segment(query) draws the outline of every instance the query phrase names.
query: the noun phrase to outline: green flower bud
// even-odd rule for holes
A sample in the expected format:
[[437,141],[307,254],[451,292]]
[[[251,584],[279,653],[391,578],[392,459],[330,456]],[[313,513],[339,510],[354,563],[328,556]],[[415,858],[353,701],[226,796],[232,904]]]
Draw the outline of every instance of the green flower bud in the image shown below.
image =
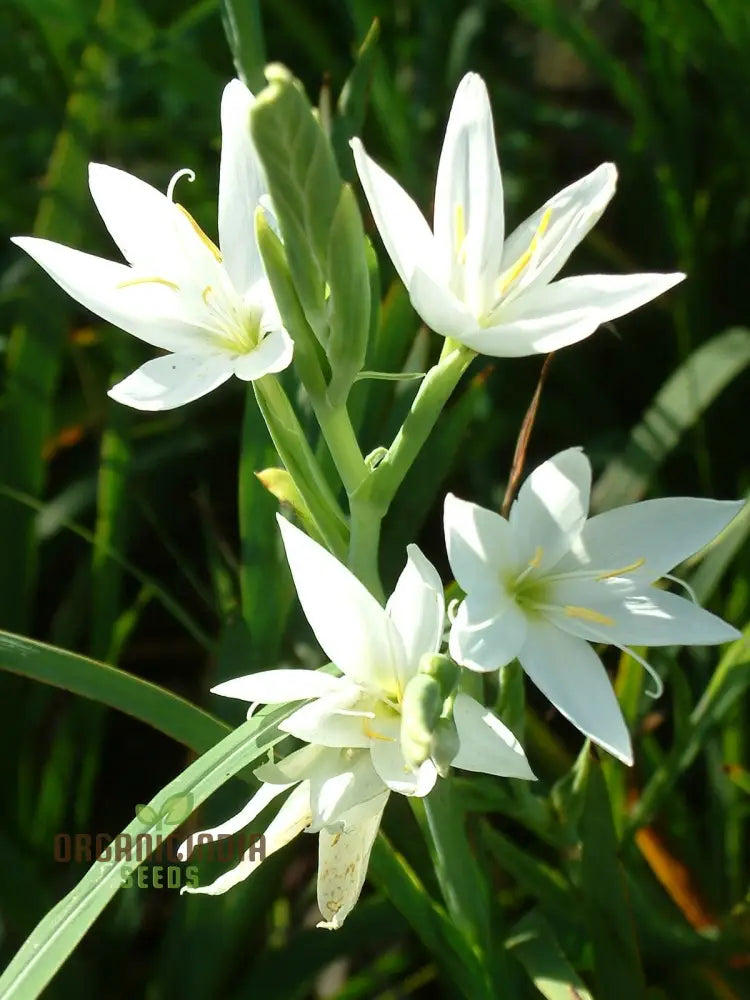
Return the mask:
[[433,677],[439,686],[443,702],[453,695],[458,685],[460,674],[460,669],[456,663],[446,655],[435,653],[429,653],[422,656],[419,663],[418,675]]
[[402,702],[401,747],[407,764],[413,768],[417,768],[430,756],[432,735],[439,721],[443,705],[443,700],[439,685],[435,679],[425,675],[418,674],[410,680],[405,689]]
[[440,775],[445,778],[449,772],[451,765],[459,750],[459,739],[455,723],[452,717],[439,719],[431,740],[430,755],[434,762]]

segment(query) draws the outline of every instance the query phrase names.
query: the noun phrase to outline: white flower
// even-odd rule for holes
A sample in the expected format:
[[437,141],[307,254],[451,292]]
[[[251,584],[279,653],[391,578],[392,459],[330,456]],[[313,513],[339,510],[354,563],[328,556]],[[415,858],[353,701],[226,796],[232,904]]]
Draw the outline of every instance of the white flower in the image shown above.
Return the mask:
[[550,352],[581,340],[593,333],[600,324],[624,315],[656,297],[683,279],[684,274],[589,275],[552,281],[600,216],[615,191],[616,167],[607,163],[558,193],[505,239],[502,179],[496,149],[491,111],[485,83],[473,72],[462,79],[455,96],[440,157],[434,201],[434,234],[411,197],[366,154],[360,140],[351,140],[358,173],[382,239],[419,315],[430,328],[488,356],[511,357]]
[[740,634],[727,623],[688,600],[650,585],[720,532],[738,512],[743,503],[689,498],[656,499],[617,508],[587,520],[591,479],[590,462],[579,448],[567,449],[540,466],[524,482],[507,520],[490,510],[448,495],[445,504],[445,533],[449,559],[455,578],[467,595],[456,613],[450,637],[451,656],[472,670],[489,671],[517,659],[530,678],[563,715],[591,739],[630,765],[632,761],[631,743],[622,715],[601,661],[588,642],[609,643],[629,652],[657,678],[650,667],[628,645],[714,644],[736,639]]
[[97,209],[129,265],[113,262],[47,240],[17,236],[13,241],[35,259],[66,292],[99,316],[153,346],[172,353],[149,361],[109,391],[111,398],[141,410],[168,410],[208,393],[234,375],[250,381],[290,365],[293,344],[283,326],[264,272],[254,233],[254,214],[267,188],[250,136],[248,119],[254,97],[238,79],[224,89],[221,108],[222,136],[219,195],[219,250],[186,211],[171,198],[176,180],[190,170],[179,171],[172,180],[167,196],[128,173],[100,164],[89,165],[89,184]]
[[[307,702],[279,725],[282,730],[309,744],[279,763],[263,765],[254,773],[265,783],[244,811],[213,833],[233,833],[245,826],[276,795],[298,784],[267,831],[266,853],[284,845],[303,829],[320,833],[318,896],[325,927],[339,927],[359,897],[372,845],[389,792],[420,796],[428,795],[438,776],[436,765],[429,757],[414,771],[407,765],[401,747],[401,704],[405,686],[417,673],[421,655],[440,649],[445,614],[443,589],[436,570],[414,544],[408,547],[408,561],[384,609],[348,569],[291,523],[277,517],[300,602],[321,647],[344,676],[299,669],[277,669],[234,679],[215,687],[213,692],[253,703],[278,704],[303,700]],[[488,710],[465,693],[457,693],[452,710],[460,745],[452,765],[466,770],[533,780],[534,776],[515,736]],[[260,861],[249,856],[239,866],[200,892],[221,893],[251,873]]]

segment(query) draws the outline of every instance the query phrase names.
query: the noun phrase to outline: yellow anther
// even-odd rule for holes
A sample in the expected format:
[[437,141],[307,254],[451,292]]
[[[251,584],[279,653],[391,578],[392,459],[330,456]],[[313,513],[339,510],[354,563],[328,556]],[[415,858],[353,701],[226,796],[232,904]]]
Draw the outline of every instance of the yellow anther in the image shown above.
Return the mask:
[[455,236],[456,256],[459,263],[465,263],[466,255],[466,249],[465,245],[466,237],[466,232],[464,206],[460,203],[455,206]]
[[531,261],[538,248],[541,239],[548,227],[552,212],[552,208],[547,208],[543,214],[539,224],[527,250],[520,256],[513,266],[500,276],[498,283],[498,295],[503,296],[508,289],[522,273]]
[[530,560],[528,565],[534,568],[538,568],[540,565],[543,557],[544,551],[541,546],[537,546],[533,558]]
[[223,260],[221,253],[214,243],[205,233],[187,210],[180,203],[175,203],[178,209],[188,221],[197,235],[219,263]]
[[208,285],[204,289],[202,293],[202,297],[204,304],[208,305],[208,299],[209,295],[213,292],[212,286]]
[[140,285],[140,284],[155,283],[163,285],[175,291],[179,291],[179,286],[175,283],[167,279],[156,276],[151,277],[146,277],[129,280],[120,283],[115,287],[118,289]]
[[565,613],[568,617],[580,619],[607,626],[615,626],[615,621],[610,617],[594,610],[584,607],[571,605],[567,605],[564,609]]
[[391,737],[386,736],[371,729],[367,720],[363,720],[363,731],[365,736],[369,738],[379,740],[385,742],[395,742],[395,740]]
[[645,557],[641,557],[633,563],[615,570],[607,571],[596,576],[595,579],[598,581],[602,581],[611,578],[625,575],[638,569],[646,563]]

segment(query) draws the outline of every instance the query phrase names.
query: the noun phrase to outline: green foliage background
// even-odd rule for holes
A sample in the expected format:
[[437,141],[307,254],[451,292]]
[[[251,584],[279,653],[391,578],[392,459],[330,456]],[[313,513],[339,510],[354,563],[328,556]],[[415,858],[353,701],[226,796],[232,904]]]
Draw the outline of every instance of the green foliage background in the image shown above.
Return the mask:
[[[492,99],[511,224],[603,160],[615,161],[621,174],[616,199],[574,258],[575,271],[686,270],[684,286],[554,358],[530,447],[530,465],[571,444],[584,444],[600,477],[594,500],[600,509],[648,495],[742,496],[747,494],[750,229],[750,7],[742,0],[489,0],[466,4],[434,0],[233,3],[117,0],[11,0],[0,7],[0,234],[40,234],[108,257],[116,255],[87,191],[86,164],[92,160],[118,165],[164,189],[177,168],[191,166],[198,177],[180,196],[209,234],[215,235],[220,93],[235,71],[221,20],[238,19],[251,86],[260,87],[264,59],[285,62],[305,83],[312,101],[337,99],[374,16],[381,22],[362,134],[373,154],[429,209],[445,117],[457,82],[468,68],[485,76]],[[239,498],[245,527],[239,536],[237,467],[244,398],[238,382],[167,415],[143,415],[108,402],[106,388],[149,355],[149,349],[84,312],[6,240],[0,247],[0,627],[113,664],[199,704],[234,726],[242,716],[206,693],[217,680],[282,662],[320,662],[297,610],[271,519],[276,505],[251,473],[278,463],[259,418],[246,430]],[[741,643],[730,650],[656,651],[668,691],[658,704],[643,697],[640,667],[608,653],[637,748],[632,773],[607,760],[593,771],[582,799],[570,772],[579,736],[531,694],[524,740],[546,796],[527,800],[499,782],[472,785],[474,848],[494,866],[493,898],[504,914],[493,945],[521,958],[507,974],[515,996],[569,997],[572,966],[600,999],[638,996],[642,966],[650,997],[741,998],[749,995],[750,917],[748,910],[748,657]],[[385,829],[397,852],[375,851],[371,871],[374,885],[338,934],[313,932],[315,841],[304,837],[225,898],[187,898],[161,888],[122,891],[45,994],[51,998],[380,997],[459,995],[463,988],[441,956],[447,924],[426,912],[410,869],[436,898],[440,893],[407,805],[391,802]],[[115,833],[213,738],[210,721],[164,732],[101,705],[108,697],[65,662],[0,638],[0,859],[0,953],[8,961],[46,911],[80,879],[86,866],[53,861],[57,833]],[[386,521],[382,566],[387,590],[415,538],[449,579],[440,534],[440,502],[445,489],[499,507],[521,418],[536,385],[541,359],[491,363],[479,358],[408,479]],[[742,629],[748,623],[750,567],[746,516],[688,575],[702,600]],[[382,254],[381,347],[392,368],[424,368],[442,345],[424,333]],[[415,389],[385,382],[352,400],[367,450],[390,441]],[[239,781],[217,794],[192,824],[229,815],[248,793]],[[602,848],[580,858],[580,835]],[[354,172],[339,134],[342,171]]]

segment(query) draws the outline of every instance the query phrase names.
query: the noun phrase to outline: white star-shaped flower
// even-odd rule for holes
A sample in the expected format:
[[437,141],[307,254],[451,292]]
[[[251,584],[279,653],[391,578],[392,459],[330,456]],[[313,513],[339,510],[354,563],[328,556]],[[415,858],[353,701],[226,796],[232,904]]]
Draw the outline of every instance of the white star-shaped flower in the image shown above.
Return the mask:
[[[390,792],[421,796],[428,795],[439,775],[436,763],[429,757],[414,769],[407,762],[401,747],[402,701],[407,685],[417,675],[422,655],[436,652],[441,645],[445,613],[443,588],[436,570],[415,545],[408,546],[408,561],[384,609],[347,568],[287,520],[277,517],[301,605],[321,647],[343,676],[301,669],[275,669],[235,679],[216,686],[213,692],[252,703],[278,704],[299,701],[307,702],[279,725],[281,729],[308,744],[279,763],[264,765],[254,773],[265,783],[245,810],[218,830],[233,833],[245,826],[272,798],[297,784],[266,833],[266,855],[289,841],[303,829],[320,834],[319,903],[326,927],[338,928],[358,899],[382,812]],[[534,779],[521,745],[499,719],[469,695],[457,692],[452,707],[460,747],[451,764],[466,770],[524,779]],[[260,861],[250,856],[211,886],[194,890],[211,894],[223,892],[251,873]]]
[[651,585],[681,561],[704,546],[728,524],[744,503],[690,498],[656,499],[621,507],[588,519],[591,467],[581,449],[571,447],[541,465],[524,482],[506,520],[497,513],[448,494],[445,504],[445,535],[450,563],[457,582],[466,594],[452,624],[449,647],[454,660],[476,671],[494,670],[517,658],[529,677],[563,715],[591,739],[630,765],[632,761],[631,742],[615,695],[601,661],[588,642],[608,643],[626,650],[654,674],[650,666],[627,647],[722,643],[740,637],[736,629],[692,602]]
[[108,392],[111,398],[140,410],[167,410],[203,396],[234,375],[250,381],[287,367],[292,357],[293,343],[284,329],[261,260],[254,233],[254,215],[261,200],[267,212],[265,179],[250,136],[249,117],[254,97],[238,79],[224,89],[221,106],[222,138],[219,196],[219,250],[185,209],[171,200],[175,181],[187,171],[179,171],[166,195],[124,171],[99,164],[89,165],[90,191],[105,224],[129,264],[113,262],[47,240],[31,237],[15,237],[13,241],[35,259],[66,292],[99,316],[153,346],[171,353],[147,362]]
[[558,193],[505,238],[503,190],[488,94],[482,78],[471,72],[462,79],[453,102],[439,164],[435,194],[433,231],[408,193],[367,155],[358,138],[351,143],[359,176],[382,240],[419,316],[437,333],[454,339],[480,353],[498,357],[515,357],[550,352],[584,339],[604,323],[632,311],[683,280],[685,274],[588,275],[554,280],[569,256],[596,223],[614,193],[617,174],[615,165],[606,163]]

